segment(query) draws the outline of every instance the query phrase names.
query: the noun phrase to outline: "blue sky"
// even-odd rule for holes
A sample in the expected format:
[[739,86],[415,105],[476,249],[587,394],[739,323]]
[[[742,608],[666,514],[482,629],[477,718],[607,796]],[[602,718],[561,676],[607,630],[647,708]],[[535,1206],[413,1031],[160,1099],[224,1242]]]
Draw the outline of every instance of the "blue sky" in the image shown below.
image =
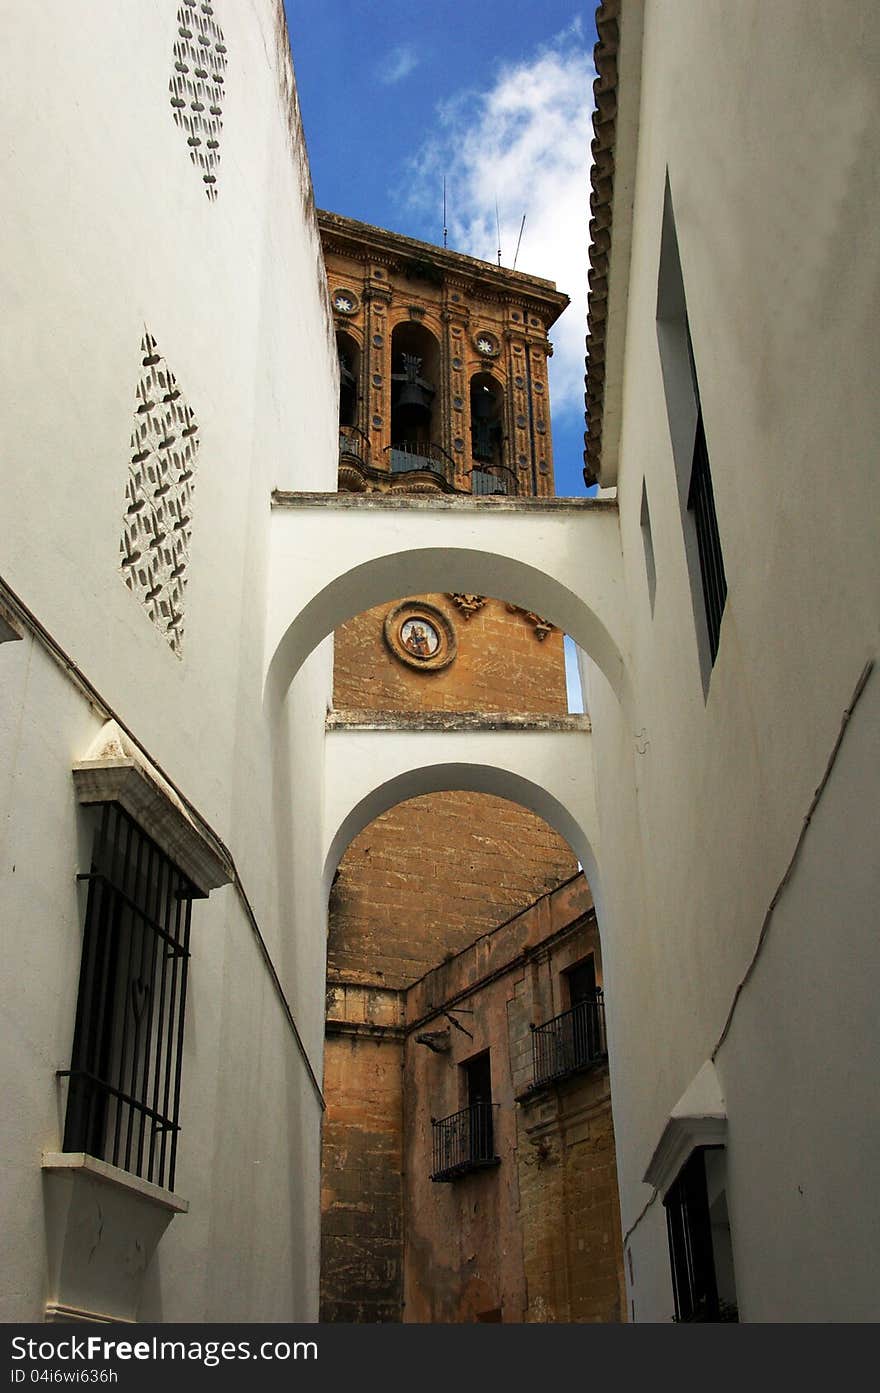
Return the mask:
[[500,211],[502,263],[512,266],[522,215],[526,217],[516,269],[554,279],[573,302],[552,331],[551,394],[557,493],[583,495],[583,343],[585,326],[588,183],[594,9],[554,0],[510,0],[469,5],[391,0],[285,0],[300,101],[318,206],[442,245],[442,179],[446,174],[449,248],[496,260],[495,201]]

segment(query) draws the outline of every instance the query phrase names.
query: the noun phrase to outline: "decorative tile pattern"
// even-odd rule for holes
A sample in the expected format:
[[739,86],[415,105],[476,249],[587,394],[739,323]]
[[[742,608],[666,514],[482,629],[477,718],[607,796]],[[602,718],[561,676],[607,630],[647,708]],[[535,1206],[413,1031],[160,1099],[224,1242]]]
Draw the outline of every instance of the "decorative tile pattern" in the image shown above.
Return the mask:
[[141,342],[142,372],[137,388],[129,474],[125,495],[126,508],[120,547],[120,570],[127,586],[141,601],[151,619],[177,655],[181,655],[184,614],[184,596],[191,530],[192,498],[199,442],[197,422],[166,362],[158,352],[155,339],[146,331]]
[[174,71],[169,84],[171,104],[175,122],[186,135],[192,161],[201,172],[206,193],[211,202],[217,198],[217,167],[219,163],[227,52],[222,30],[214,18],[214,7],[206,0],[183,0],[177,11],[177,36],[174,46]]

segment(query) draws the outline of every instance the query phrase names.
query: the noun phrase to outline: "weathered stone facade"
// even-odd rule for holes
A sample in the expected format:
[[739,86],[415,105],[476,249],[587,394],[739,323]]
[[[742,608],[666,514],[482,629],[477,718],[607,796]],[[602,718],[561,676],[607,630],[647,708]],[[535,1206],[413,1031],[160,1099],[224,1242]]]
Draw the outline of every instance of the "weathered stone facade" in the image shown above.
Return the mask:
[[[407,993],[405,1063],[405,1211],[407,1215],[404,1318],[408,1321],[603,1322],[623,1320],[623,1280],[608,1069],[605,1058],[560,1072],[555,1079],[536,1086],[532,1028],[557,1019],[569,1006],[566,973],[593,955],[597,984],[601,987],[599,939],[591,897],[583,876],[579,874],[424,977]],[[486,1051],[490,1052],[496,1167],[464,1171],[448,1183],[432,1183],[432,1118],[454,1113],[464,1105],[463,1065]],[[448,1029],[448,1048],[439,1053],[419,1041],[450,1020],[458,1024]]]

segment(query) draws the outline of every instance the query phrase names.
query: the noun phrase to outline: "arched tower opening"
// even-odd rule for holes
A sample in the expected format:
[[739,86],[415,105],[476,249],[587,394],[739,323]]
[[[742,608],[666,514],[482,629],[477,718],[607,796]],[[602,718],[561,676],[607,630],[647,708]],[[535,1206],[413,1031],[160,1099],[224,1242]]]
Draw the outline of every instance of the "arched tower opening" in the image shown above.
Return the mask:
[[433,335],[422,325],[413,321],[406,321],[394,327],[391,345],[391,471],[397,473],[430,466],[439,445],[440,428],[438,391],[440,378],[440,347]]
[[358,383],[359,379],[361,350],[357,341],[352,335],[340,330],[336,335],[336,342],[340,373],[339,422],[341,428],[358,427],[359,403]]
[[472,375],[470,386],[471,468],[470,472],[472,492],[479,495],[516,493],[516,475],[505,467],[504,416],[504,391],[500,382],[490,373],[482,371]]

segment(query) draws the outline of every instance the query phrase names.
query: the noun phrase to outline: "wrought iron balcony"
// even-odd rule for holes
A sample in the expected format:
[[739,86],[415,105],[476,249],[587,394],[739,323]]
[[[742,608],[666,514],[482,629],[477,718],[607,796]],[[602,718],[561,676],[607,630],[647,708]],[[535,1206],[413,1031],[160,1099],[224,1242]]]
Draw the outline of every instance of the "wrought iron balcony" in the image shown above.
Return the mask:
[[400,474],[428,470],[440,475],[449,485],[454,485],[455,464],[443,447],[435,443],[420,441],[413,442],[397,441],[383,451],[388,458],[391,474]]
[[368,465],[370,447],[368,437],[359,428],[352,426],[339,426],[339,443],[340,463],[347,457],[355,459],[362,465]]
[[585,1000],[540,1026],[532,1026],[534,1077],[533,1088],[606,1061],[607,1056],[604,1003],[602,989],[596,989],[594,999]]
[[474,496],[491,496],[496,495],[517,496],[517,478],[515,473],[505,465],[488,465],[484,467],[475,467],[470,470],[471,491]]
[[495,1119],[498,1104],[478,1102],[443,1119],[432,1119],[433,1153],[432,1181],[447,1182],[475,1170],[497,1165],[501,1162],[494,1149]]

